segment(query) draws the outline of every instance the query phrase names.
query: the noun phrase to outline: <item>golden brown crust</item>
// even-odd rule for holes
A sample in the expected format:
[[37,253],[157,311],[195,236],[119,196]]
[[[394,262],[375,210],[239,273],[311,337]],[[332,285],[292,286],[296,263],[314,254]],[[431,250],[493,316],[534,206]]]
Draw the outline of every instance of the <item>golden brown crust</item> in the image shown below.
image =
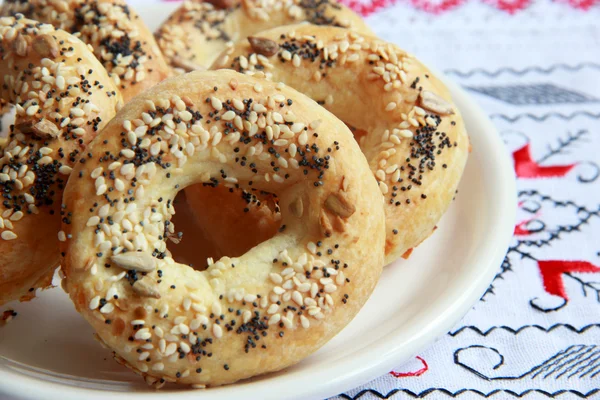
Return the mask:
[[100,63],[80,40],[63,31],[55,30],[52,26],[21,18],[0,18],[0,56],[0,73],[5,83],[1,90],[1,98],[16,107],[16,118],[6,145],[1,149],[0,168],[0,186],[5,196],[0,206],[0,304],[31,295],[34,289],[50,283],[48,277],[58,264],[57,234],[60,228],[60,203],[63,188],[74,164],[86,145],[114,114],[121,99]]
[[170,75],[170,69],[166,63],[151,33],[134,9],[123,0],[29,0],[25,5],[19,1],[5,1],[0,10],[0,15],[14,15],[19,12],[30,18],[53,25],[57,28],[77,35],[84,43],[91,45],[97,58],[101,61],[116,85],[121,91],[125,102],[141,92],[153,86]]
[[395,260],[428,237],[451,202],[461,177],[467,159],[469,142],[463,121],[444,84],[416,59],[392,44],[373,37],[339,28],[307,25],[281,27],[258,33],[260,37],[275,42],[279,49],[276,55],[269,57],[258,55],[247,40],[240,41],[223,53],[212,68],[226,68],[290,85],[321,104],[339,118],[362,134],[357,139],[370,164],[384,197],[387,223],[386,264]]
[[[218,385],[287,367],[316,350],[347,324],[364,304],[377,282],[383,262],[384,218],[381,195],[363,155],[345,125],[305,96],[287,87],[250,78],[230,71],[195,72],[163,82],[126,104],[88,149],[89,155],[77,166],[64,194],[64,207],[73,217],[62,225],[70,239],[62,243],[65,286],[77,308],[98,333],[99,339],[116,352],[116,360],[143,375],[148,383],[161,387],[165,381],[201,385]],[[282,212],[282,229],[277,235],[239,257],[222,257],[201,273],[174,261],[167,250],[164,236],[175,231],[171,219],[175,194],[186,186],[201,182],[265,191],[279,196]],[[318,221],[328,196],[342,196],[355,211],[344,219],[345,232],[323,236]],[[235,161],[240,154],[254,164],[254,169]],[[298,198],[302,198],[302,218],[298,217]],[[335,142],[339,148],[330,152],[326,149]],[[277,162],[281,167],[275,172],[270,162]],[[233,78],[238,82],[234,91],[229,83]],[[281,116],[290,124],[273,122]],[[107,160],[97,157],[108,152]]]
[[187,0],[172,14],[156,33],[157,42],[171,66],[181,73],[209,67],[225,47],[228,42],[243,39],[261,31],[284,25],[296,24],[305,21],[313,24],[344,27],[368,34],[373,33],[360,17],[347,7],[332,0],[234,0],[226,3],[197,0]]

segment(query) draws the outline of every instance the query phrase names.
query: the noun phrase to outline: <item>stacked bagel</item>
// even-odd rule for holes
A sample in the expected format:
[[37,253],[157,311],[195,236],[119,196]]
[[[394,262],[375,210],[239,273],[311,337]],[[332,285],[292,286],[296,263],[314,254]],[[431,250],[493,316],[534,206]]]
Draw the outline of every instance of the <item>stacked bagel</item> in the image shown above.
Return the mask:
[[169,382],[201,387],[221,385],[284,368],[307,357],[347,325],[371,295],[384,265],[406,256],[431,233],[452,200],[466,162],[469,144],[462,118],[443,83],[410,54],[373,36],[366,24],[349,9],[330,0],[245,0],[185,1],[156,33],[156,42],[135,12],[121,0],[7,1],[0,10],[3,15],[21,14],[0,18],[0,68],[4,73],[3,101],[16,107],[16,119],[0,159],[0,182],[6,195],[1,207],[0,304],[32,298],[35,288],[49,286],[53,270],[60,262],[63,286],[77,309],[95,330],[97,339],[113,351],[115,359],[158,388]]

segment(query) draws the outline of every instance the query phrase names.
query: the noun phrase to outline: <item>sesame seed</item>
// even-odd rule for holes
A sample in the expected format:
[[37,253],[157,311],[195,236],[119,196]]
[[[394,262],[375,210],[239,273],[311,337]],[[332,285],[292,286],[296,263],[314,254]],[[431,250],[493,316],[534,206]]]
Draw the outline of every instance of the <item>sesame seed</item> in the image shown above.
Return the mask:
[[100,296],[96,296],[90,301],[89,305],[89,309],[91,310],[94,310],[98,308],[100,304]]
[[310,323],[308,319],[303,315],[301,315],[300,318],[301,324],[303,328],[308,329],[310,327]]
[[301,63],[301,60],[298,54],[294,54],[292,58],[292,63],[294,67],[300,67]]
[[133,150],[129,149],[122,149],[120,152],[121,155],[129,159],[131,159],[135,157],[135,153]]
[[[114,310],[114,305],[111,303],[106,303],[100,310],[101,313],[105,314],[109,314],[113,312]],[[139,334],[139,331],[138,332]]]
[[222,329],[220,325],[214,324],[212,329],[214,337],[217,338],[221,338],[223,334],[223,333]]
[[100,218],[97,216],[93,216],[89,218],[86,224],[86,226],[88,226],[89,227],[98,225],[100,221]]
[[41,158],[37,161],[37,164],[41,165],[45,165],[49,164],[53,162],[53,160],[52,158],[48,156],[45,156]]
[[73,116],[78,117],[82,117],[85,115],[84,111],[80,108],[76,107],[72,107],[70,111]]
[[183,121],[187,122],[191,121],[192,117],[192,115],[189,111],[185,110],[186,111],[181,111],[179,112],[179,116]]
[[152,366],[152,370],[157,371],[163,371],[164,369],[164,364],[159,362],[160,363],[157,363]]
[[225,112],[221,117],[221,119],[225,121],[229,121],[233,120],[236,115],[234,111],[228,110],[230,111]]
[[17,211],[10,216],[10,220],[13,221],[18,221],[23,218],[24,215],[22,211]]

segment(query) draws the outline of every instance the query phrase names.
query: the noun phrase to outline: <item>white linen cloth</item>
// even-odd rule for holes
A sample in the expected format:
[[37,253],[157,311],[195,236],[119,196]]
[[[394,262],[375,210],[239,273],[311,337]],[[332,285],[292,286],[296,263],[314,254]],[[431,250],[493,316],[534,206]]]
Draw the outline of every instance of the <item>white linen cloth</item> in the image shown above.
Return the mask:
[[[519,198],[515,235],[505,260],[486,295],[446,336],[420,353],[418,358],[371,382],[342,394],[338,398],[363,400],[383,398],[474,399],[489,398],[563,399],[600,398],[600,183],[600,22],[600,2],[520,1],[444,1],[437,3],[421,0],[392,2],[383,0],[384,6],[370,14],[367,20],[381,37],[398,44],[466,88],[491,117],[511,153],[516,152]],[[572,166],[568,168],[543,167]]]

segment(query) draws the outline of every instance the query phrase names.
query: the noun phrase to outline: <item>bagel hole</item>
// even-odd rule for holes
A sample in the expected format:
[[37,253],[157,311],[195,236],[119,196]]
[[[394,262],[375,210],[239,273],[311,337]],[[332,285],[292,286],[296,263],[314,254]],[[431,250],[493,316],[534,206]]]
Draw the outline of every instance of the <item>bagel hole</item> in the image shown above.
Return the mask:
[[278,232],[281,225],[277,199],[275,195],[263,192],[243,192],[239,189],[230,189],[223,186],[215,187],[195,184],[179,192],[174,200],[175,214],[172,219],[175,233],[168,236],[167,246],[175,261],[188,265],[197,270],[207,269],[207,258],[217,260],[224,256],[235,257],[242,255],[255,246],[271,238]]

